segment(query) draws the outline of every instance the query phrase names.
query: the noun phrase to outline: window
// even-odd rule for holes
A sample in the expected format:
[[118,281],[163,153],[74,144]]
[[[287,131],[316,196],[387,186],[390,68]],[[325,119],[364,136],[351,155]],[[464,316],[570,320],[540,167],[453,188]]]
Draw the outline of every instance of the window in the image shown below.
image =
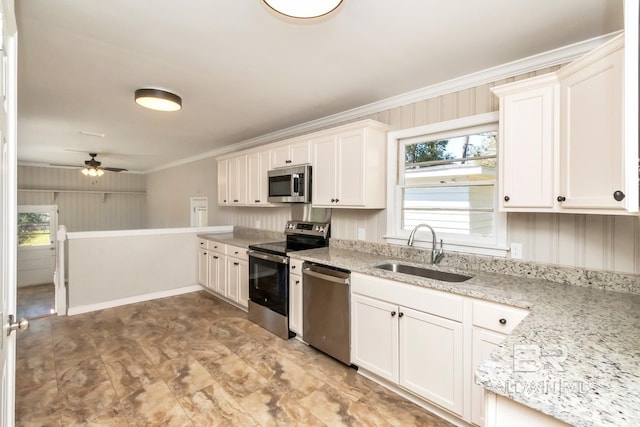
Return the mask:
[[[397,171],[389,200],[390,223],[387,238],[403,240],[416,225],[426,223],[435,228],[438,238],[443,238],[445,246],[451,248],[465,246],[464,251],[495,254],[505,246],[505,234],[504,215],[497,211],[497,118],[493,113],[391,133],[391,150],[395,151],[393,170]],[[468,247],[489,248],[491,251],[469,250]],[[431,236],[419,240],[431,241]]]
[[18,212],[18,246],[35,246],[50,245],[52,242],[50,226],[51,224],[50,214],[45,212]]

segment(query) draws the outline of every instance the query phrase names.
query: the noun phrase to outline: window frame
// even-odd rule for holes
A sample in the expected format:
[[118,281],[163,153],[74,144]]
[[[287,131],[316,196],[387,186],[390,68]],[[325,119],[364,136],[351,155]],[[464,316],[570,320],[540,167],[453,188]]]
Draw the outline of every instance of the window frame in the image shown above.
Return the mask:
[[[404,187],[400,182],[402,171],[400,164],[399,154],[401,145],[416,138],[425,137],[429,139],[435,139],[462,130],[492,125],[498,130],[499,112],[492,112],[483,114],[426,125],[395,131],[388,133],[387,152],[388,179],[387,186],[387,231],[384,237],[387,243],[406,245],[409,237],[410,231],[402,229],[402,196]],[[498,172],[496,169],[496,178],[494,186],[494,234],[486,237],[446,233],[437,233],[438,240],[443,239],[443,245],[445,250],[460,252],[506,257],[508,252],[507,241],[507,214],[499,211],[498,194]],[[427,230],[420,230],[417,234],[413,246],[421,248],[431,248],[431,236]],[[496,157],[496,164],[500,154],[497,150]]]

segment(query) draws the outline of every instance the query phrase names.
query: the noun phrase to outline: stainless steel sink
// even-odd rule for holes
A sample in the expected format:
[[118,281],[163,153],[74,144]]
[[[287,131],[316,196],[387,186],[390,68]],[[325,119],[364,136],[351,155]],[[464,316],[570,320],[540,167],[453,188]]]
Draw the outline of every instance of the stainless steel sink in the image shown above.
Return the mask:
[[418,267],[399,263],[386,263],[384,264],[376,265],[375,268],[381,269],[394,272],[407,274],[422,277],[448,282],[463,282],[473,277],[465,275],[440,271],[422,267]]

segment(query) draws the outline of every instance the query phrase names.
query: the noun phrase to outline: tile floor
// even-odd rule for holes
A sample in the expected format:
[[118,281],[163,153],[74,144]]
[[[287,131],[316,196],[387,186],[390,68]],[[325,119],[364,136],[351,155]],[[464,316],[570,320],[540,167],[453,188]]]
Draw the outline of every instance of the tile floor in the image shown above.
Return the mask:
[[16,425],[33,426],[103,425],[108,426],[259,426],[279,425],[340,426],[451,426],[449,424],[359,375],[354,370],[295,340],[284,341],[245,319],[246,314],[203,291],[69,317],[46,317],[32,321],[30,330],[18,336],[16,380]]
[[51,315],[55,310],[55,291],[53,283],[46,284],[22,287],[17,288],[17,318],[26,318],[31,319]]

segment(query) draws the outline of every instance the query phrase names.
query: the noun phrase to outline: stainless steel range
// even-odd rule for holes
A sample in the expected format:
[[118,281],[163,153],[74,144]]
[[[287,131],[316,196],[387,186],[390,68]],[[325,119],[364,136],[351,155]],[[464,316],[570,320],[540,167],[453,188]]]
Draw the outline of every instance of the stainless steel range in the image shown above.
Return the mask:
[[288,339],[296,335],[289,330],[288,314],[289,301],[289,252],[324,247],[328,246],[330,234],[330,219],[331,211],[327,209],[313,209],[307,206],[292,208],[292,218],[299,218],[288,221],[285,227],[286,241],[249,245],[249,291],[248,318],[283,339]]

